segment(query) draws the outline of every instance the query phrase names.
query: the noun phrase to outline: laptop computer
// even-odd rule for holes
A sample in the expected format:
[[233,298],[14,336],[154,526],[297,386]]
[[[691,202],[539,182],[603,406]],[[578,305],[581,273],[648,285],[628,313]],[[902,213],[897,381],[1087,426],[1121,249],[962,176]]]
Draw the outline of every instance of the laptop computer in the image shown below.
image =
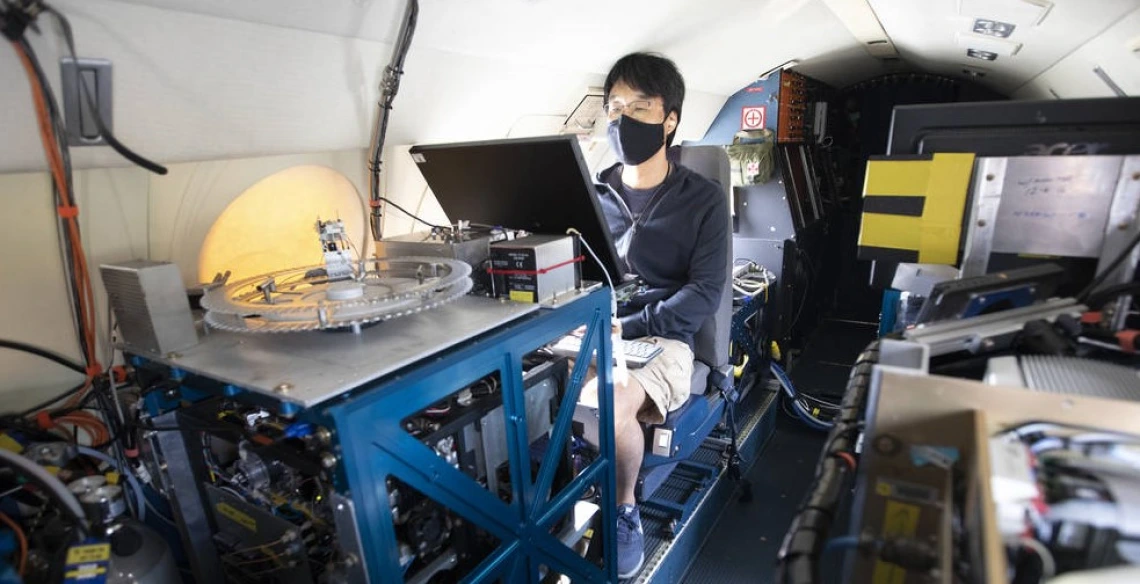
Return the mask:
[[[554,136],[461,143],[413,146],[409,152],[444,211],[453,223],[460,220],[551,235],[565,234],[569,228],[577,229],[608,272],[615,286],[628,280],[595,194],[595,187],[575,136]],[[583,279],[599,282],[606,281],[601,269],[588,256],[582,264]]]
[[[588,257],[581,265],[583,279],[606,283],[605,273],[609,274],[617,298],[628,297],[638,286],[636,276],[624,273],[619,255],[596,196],[595,189],[576,136],[558,135],[542,137],[414,146],[409,153],[449,219],[516,229],[543,234],[565,234],[570,227],[578,230],[603,266],[599,266]],[[640,341],[623,341],[620,346],[630,367],[643,366],[662,352],[657,345]],[[576,356],[580,339],[568,334],[550,347],[555,354]]]

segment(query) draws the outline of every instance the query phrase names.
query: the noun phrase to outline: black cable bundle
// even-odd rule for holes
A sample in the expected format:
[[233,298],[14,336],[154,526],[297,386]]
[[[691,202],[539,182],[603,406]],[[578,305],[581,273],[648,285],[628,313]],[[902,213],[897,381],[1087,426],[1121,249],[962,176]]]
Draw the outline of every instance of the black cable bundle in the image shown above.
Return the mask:
[[778,582],[792,584],[813,584],[818,581],[819,559],[832,524],[836,515],[847,477],[852,470],[839,454],[849,456],[858,438],[870,385],[872,370],[879,357],[879,343],[876,341],[867,347],[857,360],[851,374],[843,400],[817,466],[815,478],[799,511],[792,523],[778,553]]
[[378,115],[374,131],[374,142],[369,167],[371,179],[370,184],[370,204],[371,208],[370,225],[374,240],[378,240],[382,238],[381,221],[382,216],[380,205],[381,201],[390,204],[409,216],[434,229],[438,227],[421,219],[380,194],[381,157],[387,129],[390,112],[400,84],[400,79],[404,72],[403,68],[404,62],[410,48],[418,17],[418,0],[408,0],[403,22],[400,29],[392,59],[385,69],[381,83],[381,94],[378,104]]

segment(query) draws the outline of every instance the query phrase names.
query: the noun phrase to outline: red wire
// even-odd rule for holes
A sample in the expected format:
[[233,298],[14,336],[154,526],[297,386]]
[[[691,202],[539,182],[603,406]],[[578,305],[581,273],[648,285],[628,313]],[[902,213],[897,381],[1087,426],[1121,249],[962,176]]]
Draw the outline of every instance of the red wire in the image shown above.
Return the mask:
[[534,270],[514,270],[487,268],[488,273],[494,275],[541,275],[571,264],[583,261],[585,256],[579,256],[577,257],[545,268]]
[[844,460],[852,471],[856,470],[857,466],[857,462],[853,455],[847,452],[837,452],[833,454],[843,460]]

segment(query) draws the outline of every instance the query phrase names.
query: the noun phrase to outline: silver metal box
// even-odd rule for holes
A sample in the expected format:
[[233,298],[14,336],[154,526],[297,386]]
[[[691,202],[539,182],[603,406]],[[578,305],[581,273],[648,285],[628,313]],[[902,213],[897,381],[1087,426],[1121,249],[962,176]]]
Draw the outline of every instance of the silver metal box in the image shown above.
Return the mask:
[[123,343],[127,348],[159,354],[166,354],[188,348],[199,342],[185,288],[178,268],[173,263],[135,260],[117,264],[100,265],[103,282],[120,329]]
[[453,258],[467,263],[477,270],[490,255],[490,238],[486,236],[476,237],[460,241],[426,232],[420,232],[385,238],[376,243],[377,254],[382,257],[407,257],[420,256]]
[[499,242],[491,245],[491,257],[494,274],[493,280],[495,293],[515,301],[545,303],[558,296],[576,289],[578,282],[578,266],[571,261],[575,258],[574,240],[568,236],[531,235],[511,241]]

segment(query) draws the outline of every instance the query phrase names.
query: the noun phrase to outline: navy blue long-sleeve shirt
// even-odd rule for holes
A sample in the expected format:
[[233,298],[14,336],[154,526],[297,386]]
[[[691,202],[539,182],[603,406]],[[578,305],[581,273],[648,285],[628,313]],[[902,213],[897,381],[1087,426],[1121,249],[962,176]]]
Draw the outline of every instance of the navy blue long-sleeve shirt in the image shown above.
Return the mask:
[[641,276],[647,288],[619,311],[624,338],[658,336],[684,342],[693,347],[693,336],[716,309],[727,281],[729,211],[722,187],[676,163],[658,192],[652,196],[636,221],[617,191],[621,188],[620,163],[598,174],[597,195],[615,244],[628,272]]

